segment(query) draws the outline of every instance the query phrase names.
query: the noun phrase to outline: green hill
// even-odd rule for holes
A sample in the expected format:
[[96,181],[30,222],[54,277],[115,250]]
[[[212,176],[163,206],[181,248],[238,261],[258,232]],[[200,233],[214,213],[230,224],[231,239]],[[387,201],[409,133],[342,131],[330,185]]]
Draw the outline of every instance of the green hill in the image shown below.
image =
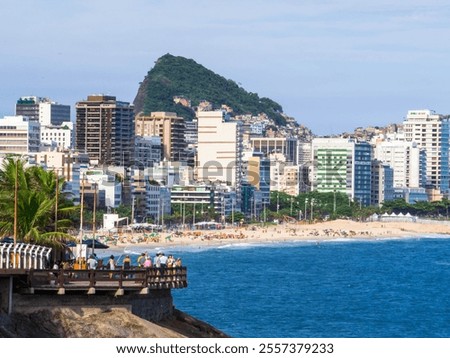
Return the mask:
[[147,114],[153,111],[165,111],[174,112],[187,119],[192,119],[195,115],[192,109],[173,102],[173,96],[183,96],[191,100],[191,106],[196,107],[202,99],[211,102],[215,108],[219,108],[223,103],[233,108],[235,115],[250,113],[254,115],[264,113],[271,118],[279,125],[284,125],[286,121],[282,114],[283,112],[281,105],[268,98],[260,97],[255,93],[247,92],[234,81],[226,79],[192,60],[183,57],[166,54],[158,59],[141,84],[134,102],[136,113],[143,112]]

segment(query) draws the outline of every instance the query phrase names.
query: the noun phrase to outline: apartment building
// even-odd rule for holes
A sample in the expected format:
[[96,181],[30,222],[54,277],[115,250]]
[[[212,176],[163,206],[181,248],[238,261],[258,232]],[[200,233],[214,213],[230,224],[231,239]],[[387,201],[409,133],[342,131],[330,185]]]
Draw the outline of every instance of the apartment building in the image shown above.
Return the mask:
[[60,125],[47,125],[41,126],[40,137],[41,143],[56,143],[56,146],[61,149],[69,149],[73,148],[74,140],[74,127],[72,122],[64,122]]
[[76,150],[87,153],[93,165],[115,165],[129,167],[134,157],[134,112],[133,105],[127,102],[117,101],[115,96],[97,95],[89,95],[87,99],[76,103]]
[[58,126],[65,122],[70,121],[70,105],[63,105],[53,101],[48,98],[33,96],[25,96],[19,98],[16,103],[16,110],[15,114],[25,116],[34,121],[38,121],[43,126]]
[[185,125],[183,117],[178,117],[176,113],[170,112],[151,112],[151,115],[146,115],[140,114],[136,116],[135,123],[135,134],[142,137],[147,136],[158,136],[161,138],[162,152],[162,159],[173,161],[181,161],[185,160],[186,141],[185,140]]
[[371,202],[371,162],[372,156],[370,143],[364,142],[357,142],[353,139],[335,138],[314,138],[312,142],[312,153],[313,157],[312,176],[312,190],[316,190],[320,192],[333,192],[333,191],[345,193],[351,198],[358,201],[363,205],[369,206]]
[[255,152],[260,152],[264,153],[267,157],[271,154],[282,154],[286,157],[286,161],[290,162],[295,165],[298,163],[297,144],[297,138],[265,138],[251,138],[250,140],[251,146]]
[[38,121],[29,120],[29,118],[20,115],[18,116],[6,116],[0,119],[0,153],[21,154],[26,154],[32,152],[38,152],[40,144],[40,125]]
[[242,138],[241,121],[228,121],[222,111],[200,111],[198,114],[198,142],[196,171],[197,175],[197,180],[201,182],[220,182],[238,189],[240,185],[242,177]]
[[385,141],[377,143],[374,149],[374,158],[387,164],[393,169],[393,184],[395,188],[406,187],[418,187],[422,186],[421,177],[421,164],[424,163],[425,157],[425,152],[418,147],[416,143],[397,140],[393,141]]
[[449,117],[438,114],[428,109],[422,110],[412,110],[408,111],[406,119],[403,123],[405,141],[410,142],[415,142],[419,147],[424,149],[426,154],[426,187],[429,189],[439,189],[441,193],[448,192],[449,188],[449,151],[450,145],[449,132]]

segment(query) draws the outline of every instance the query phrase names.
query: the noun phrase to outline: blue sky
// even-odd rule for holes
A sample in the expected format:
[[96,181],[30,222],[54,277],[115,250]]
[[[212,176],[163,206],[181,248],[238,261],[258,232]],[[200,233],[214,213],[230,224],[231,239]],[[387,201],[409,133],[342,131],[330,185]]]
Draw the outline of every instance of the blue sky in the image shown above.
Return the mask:
[[450,28],[450,0],[425,0],[364,2],[357,0],[327,1],[323,0],[197,1],[130,0],[126,1],[104,0],[0,0],[0,116],[13,115],[15,102],[20,96],[31,95],[49,97],[60,103],[73,105],[93,93],[111,94],[124,101],[133,102],[140,82],[159,57],[167,53],[190,58],[221,75],[239,83],[247,90],[281,103],[285,112],[318,135],[334,134],[352,130],[358,126],[379,125],[401,122],[409,109],[428,108],[444,114],[450,113]]

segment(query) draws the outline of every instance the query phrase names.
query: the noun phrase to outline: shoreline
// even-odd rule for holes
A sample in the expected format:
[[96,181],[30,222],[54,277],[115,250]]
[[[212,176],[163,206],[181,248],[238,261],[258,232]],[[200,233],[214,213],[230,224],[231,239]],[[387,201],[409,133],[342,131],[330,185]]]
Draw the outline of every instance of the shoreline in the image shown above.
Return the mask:
[[274,244],[284,242],[310,242],[343,241],[352,240],[359,241],[379,239],[403,239],[436,235],[450,238],[450,222],[439,223],[403,222],[358,222],[350,220],[335,220],[310,224],[301,223],[272,225],[265,227],[254,226],[250,225],[246,227],[232,227],[216,230],[188,230],[180,232],[166,231],[152,236],[141,233],[126,234],[119,238],[117,243],[106,240],[110,250],[116,251],[130,247],[145,247],[149,249],[161,249],[167,247],[173,248],[192,247],[216,247],[225,245],[248,244]]

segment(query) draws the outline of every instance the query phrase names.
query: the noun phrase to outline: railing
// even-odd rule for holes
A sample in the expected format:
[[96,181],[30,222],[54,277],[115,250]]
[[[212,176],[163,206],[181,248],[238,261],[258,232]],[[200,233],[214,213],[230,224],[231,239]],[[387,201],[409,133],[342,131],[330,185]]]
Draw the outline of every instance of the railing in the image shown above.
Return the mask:
[[75,270],[71,269],[67,270],[62,269],[56,270],[30,270],[28,276],[28,287],[32,288],[45,290],[52,289],[79,290],[95,288],[97,290],[115,290],[119,289],[130,290],[137,290],[145,288],[156,289],[179,288],[187,287],[187,267],[174,267],[172,268],[156,268],[120,270]]
[[0,243],[0,269],[43,269],[49,261],[52,248],[32,244],[20,243],[14,245],[13,243]]

